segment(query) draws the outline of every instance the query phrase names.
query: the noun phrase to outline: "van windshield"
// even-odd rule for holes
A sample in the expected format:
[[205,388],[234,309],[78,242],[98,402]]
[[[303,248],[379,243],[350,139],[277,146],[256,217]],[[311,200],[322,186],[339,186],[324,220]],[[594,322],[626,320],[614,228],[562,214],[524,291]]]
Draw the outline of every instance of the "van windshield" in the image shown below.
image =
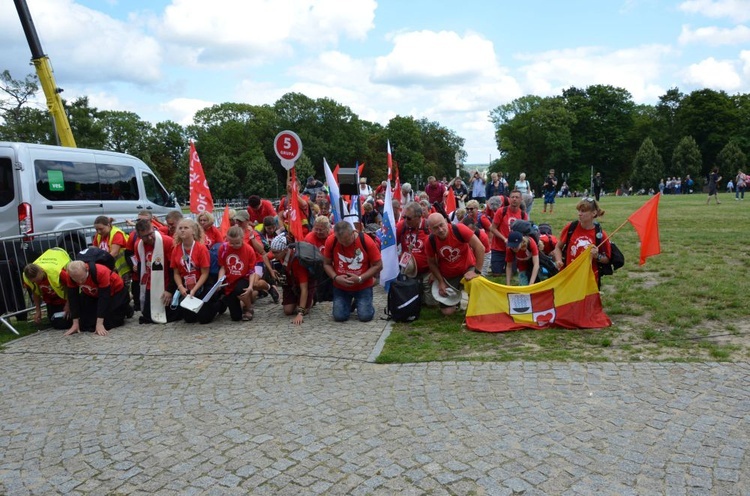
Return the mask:
[[148,200],[157,205],[167,207],[172,206],[173,203],[169,195],[163,187],[153,175],[143,172],[142,174],[145,191]]

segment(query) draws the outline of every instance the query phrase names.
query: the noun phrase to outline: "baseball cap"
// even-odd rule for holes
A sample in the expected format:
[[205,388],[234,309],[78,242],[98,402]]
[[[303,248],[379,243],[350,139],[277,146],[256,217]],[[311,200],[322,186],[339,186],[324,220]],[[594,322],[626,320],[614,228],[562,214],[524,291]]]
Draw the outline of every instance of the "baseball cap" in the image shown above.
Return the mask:
[[521,233],[516,231],[511,231],[508,237],[507,247],[512,249],[516,249],[520,246],[523,237]]

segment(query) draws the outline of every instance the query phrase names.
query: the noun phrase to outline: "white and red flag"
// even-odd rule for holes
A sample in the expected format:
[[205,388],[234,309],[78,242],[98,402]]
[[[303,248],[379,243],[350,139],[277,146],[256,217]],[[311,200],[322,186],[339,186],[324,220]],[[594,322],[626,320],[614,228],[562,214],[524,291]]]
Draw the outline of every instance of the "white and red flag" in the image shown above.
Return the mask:
[[190,195],[190,211],[194,214],[198,214],[204,211],[213,212],[213,201],[200,159],[195,148],[194,142],[191,139],[190,143],[189,166],[189,177],[190,181],[189,185]]

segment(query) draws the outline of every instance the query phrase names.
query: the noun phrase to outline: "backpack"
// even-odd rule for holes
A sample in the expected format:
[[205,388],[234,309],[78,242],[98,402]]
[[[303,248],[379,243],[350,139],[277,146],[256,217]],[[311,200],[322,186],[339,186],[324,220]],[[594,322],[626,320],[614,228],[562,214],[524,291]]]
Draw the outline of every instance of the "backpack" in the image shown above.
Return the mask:
[[324,270],[324,257],[318,248],[313,244],[303,241],[298,241],[289,245],[289,248],[294,248],[294,253],[293,258],[298,259],[301,265],[308,271],[311,281],[318,281],[328,277]]
[[[612,275],[618,269],[624,266],[625,261],[624,254],[619,249],[614,242],[610,240],[611,250],[611,256],[608,264],[598,263],[599,273],[601,275]],[[567,263],[567,245],[571,236],[578,224],[578,221],[572,221],[567,232],[562,252],[564,265]],[[602,237],[602,230],[599,223],[595,221],[595,231],[597,240]]]
[[98,264],[103,265],[114,271],[115,269],[115,260],[109,252],[96,247],[89,247],[80,251],[76,256],[76,260],[82,261],[87,263],[92,280],[98,286],[97,274],[94,265]]
[[515,231],[520,233],[524,236],[533,238],[538,247],[540,240],[540,236],[539,231],[536,225],[532,222],[528,220],[523,220],[517,219],[511,224],[510,229],[511,231]]
[[226,252],[227,242],[221,242],[219,243],[215,243],[209,248],[210,262],[209,275],[214,277],[218,275],[220,270],[220,261],[223,256]]
[[416,278],[408,278],[401,273],[395,280],[391,281],[388,293],[386,312],[389,318],[397,322],[411,322],[419,318],[421,310],[421,282]]
[[[542,251],[539,251],[538,255],[539,259],[539,270],[537,276],[537,281],[543,281],[555,275],[559,272],[553,257]],[[526,271],[530,277],[533,267]]]
[[540,235],[553,235],[553,231],[551,225],[547,223],[542,223],[537,226],[537,229]]

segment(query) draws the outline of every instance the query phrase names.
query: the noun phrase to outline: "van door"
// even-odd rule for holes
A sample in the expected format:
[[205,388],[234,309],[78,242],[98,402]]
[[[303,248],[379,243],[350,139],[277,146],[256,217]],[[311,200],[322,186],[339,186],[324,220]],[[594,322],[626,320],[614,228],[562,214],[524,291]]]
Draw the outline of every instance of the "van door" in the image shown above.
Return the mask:
[[146,195],[144,207],[156,216],[162,216],[167,214],[168,212],[177,208],[172,197],[153,174],[145,170],[141,170],[141,175],[143,183],[145,195]]
[[14,171],[14,152],[12,148],[6,148],[0,148],[0,238],[18,235],[20,234],[19,229],[18,213],[16,197],[16,183]]
[[97,167],[93,155],[86,151],[62,147],[38,147],[30,150],[36,180],[35,199],[32,203],[35,233],[91,225],[97,216],[102,215],[103,211]]
[[104,214],[118,222],[129,220],[135,220],[139,210],[143,204],[140,198],[137,177],[137,166],[139,162],[131,157],[117,156],[101,154],[96,156]]

